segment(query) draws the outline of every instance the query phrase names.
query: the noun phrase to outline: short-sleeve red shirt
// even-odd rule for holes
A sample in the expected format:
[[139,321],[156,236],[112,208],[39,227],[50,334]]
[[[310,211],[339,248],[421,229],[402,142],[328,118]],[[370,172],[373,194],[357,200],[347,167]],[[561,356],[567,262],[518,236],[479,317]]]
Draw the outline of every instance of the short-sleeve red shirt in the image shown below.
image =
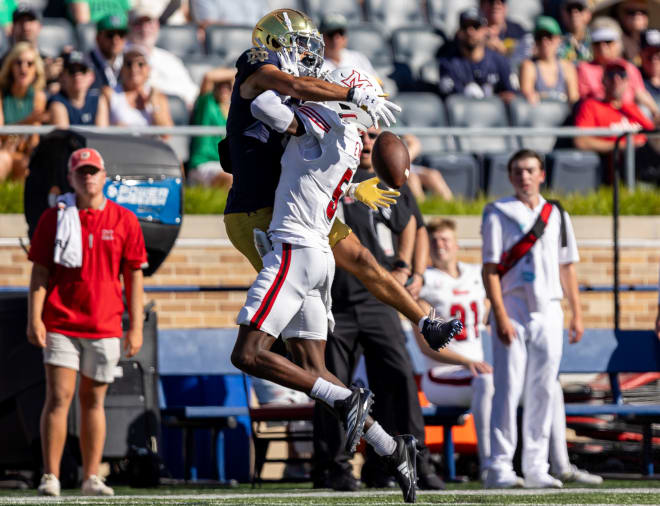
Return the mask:
[[57,221],[57,208],[50,208],[43,213],[31,241],[29,260],[49,268],[50,273],[42,318],[47,330],[74,337],[93,338],[120,337],[122,333],[121,319],[124,310],[120,274],[125,264],[132,269],[138,269],[148,263],[142,232],[135,214],[107,199],[104,207],[98,210],[86,209],[79,210],[81,224],[83,255],[82,268],[68,268],[53,262]]
[[[578,110],[575,121],[576,126],[584,128],[594,127],[625,128],[636,126],[646,129],[653,130],[654,128],[653,122],[645,116],[639,108],[632,102],[622,104],[621,108],[617,109],[608,103],[593,99],[587,99],[583,101]],[[641,143],[646,142],[646,137],[642,133],[635,135],[635,142]],[[615,141],[617,137],[602,137],[603,140]]]

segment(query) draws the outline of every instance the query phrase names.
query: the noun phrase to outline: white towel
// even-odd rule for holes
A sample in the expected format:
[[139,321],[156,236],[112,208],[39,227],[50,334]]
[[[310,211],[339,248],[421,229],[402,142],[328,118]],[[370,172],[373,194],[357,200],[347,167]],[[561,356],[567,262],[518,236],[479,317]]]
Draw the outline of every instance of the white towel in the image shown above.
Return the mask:
[[57,198],[58,213],[57,214],[57,226],[54,253],[54,262],[68,268],[77,268],[82,266],[82,236],[80,219],[76,202],[76,198],[74,193],[66,193]]

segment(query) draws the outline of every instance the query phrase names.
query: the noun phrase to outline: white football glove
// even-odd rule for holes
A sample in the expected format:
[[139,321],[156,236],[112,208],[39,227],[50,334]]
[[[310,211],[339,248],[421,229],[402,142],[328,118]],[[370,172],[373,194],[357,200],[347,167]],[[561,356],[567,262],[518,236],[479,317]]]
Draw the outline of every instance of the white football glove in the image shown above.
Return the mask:
[[381,118],[388,127],[397,122],[392,111],[400,112],[401,108],[397,105],[376,94],[374,88],[366,88],[356,87],[351,89],[353,89],[352,102],[359,106],[364,108],[371,117],[376,128],[378,128],[378,122]]

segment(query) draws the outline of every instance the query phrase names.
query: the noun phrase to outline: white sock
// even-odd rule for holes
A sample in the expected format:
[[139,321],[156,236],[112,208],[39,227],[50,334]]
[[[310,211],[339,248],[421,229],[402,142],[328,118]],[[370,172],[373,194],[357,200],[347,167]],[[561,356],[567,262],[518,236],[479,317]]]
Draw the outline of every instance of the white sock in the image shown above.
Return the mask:
[[392,455],[396,449],[396,443],[392,437],[380,426],[378,422],[374,422],[368,430],[364,432],[363,437],[373,448],[376,453],[380,456]]
[[338,400],[343,400],[351,395],[351,390],[345,387],[341,387],[319,377],[314,384],[310,392],[310,397],[323,401],[330,406],[334,406],[334,402]]

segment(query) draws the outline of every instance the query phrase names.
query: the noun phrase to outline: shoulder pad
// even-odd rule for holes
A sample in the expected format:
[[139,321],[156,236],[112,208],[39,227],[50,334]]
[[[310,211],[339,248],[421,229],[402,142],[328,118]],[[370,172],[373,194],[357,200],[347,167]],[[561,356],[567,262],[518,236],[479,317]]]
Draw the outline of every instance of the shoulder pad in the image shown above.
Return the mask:
[[250,74],[262,66],[267,64],[271,64],[280,67],[280,63],[276,53],[265,48],[252,47],[241,54],[237,61],[236,66],[239,72],[243,71]]

